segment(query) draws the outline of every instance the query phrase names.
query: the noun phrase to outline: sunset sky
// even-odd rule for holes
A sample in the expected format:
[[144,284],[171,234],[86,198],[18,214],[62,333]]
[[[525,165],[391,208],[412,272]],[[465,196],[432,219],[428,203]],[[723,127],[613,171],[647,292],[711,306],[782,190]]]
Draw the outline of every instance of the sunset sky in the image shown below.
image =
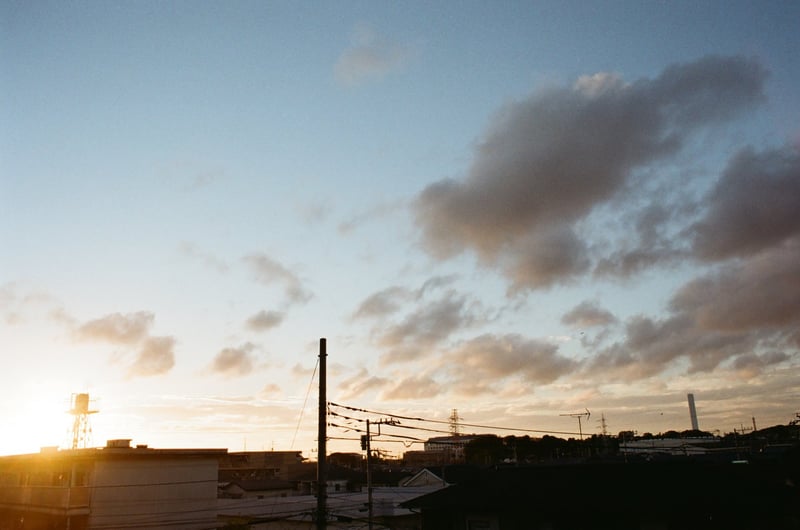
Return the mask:
[[[599,433],[602,414],[611,433],[690,429],[686,393],[695,393],[701,429],[710,431],[788,423],[800,407],[800,3],[791,1],[290,2],[9,1],[0,3],[0,318],[1,455],[33,451],[68,441],[70,394],[87,391],[92,397],[93,446],[115,437],[159,447],[300,450],[315,459],[317,380],[313,380],[320,336],[328,339],[328,399],[356,407],[445,421],[455,408],[466,423],[559,432],[577,431],[576,420],[562,415],[591,410],[582,432]],[[333,439],[330,451],[359,451],[359,443]],[[387,442],[386,449],[399,456],[406,446]],[[331,437],[357,436],[330,428]]]

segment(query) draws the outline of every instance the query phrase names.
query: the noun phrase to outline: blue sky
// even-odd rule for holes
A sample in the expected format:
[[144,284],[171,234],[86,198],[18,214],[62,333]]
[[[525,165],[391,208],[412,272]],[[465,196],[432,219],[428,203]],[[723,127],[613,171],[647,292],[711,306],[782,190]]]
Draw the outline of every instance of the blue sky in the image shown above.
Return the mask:
[[[157,446],[298,449],[312,457],[315,433],[315,385],[304,408],[320,337],[328,337],[330,400],[359,407],[445,420],[455,407],[466,422],[556,431],[575,429],[564,414],[587,409],[604,415],[611,431],[688,429],[687,392],[695,392],[702,429],[729,431],[755,416],[761,426],[787,422],[797,409],[800,312],[800,133],[798,5],[793,2],[560,2],[446,4],[369,2],[324,3],[236,2],[5,2],[0,9],[0,328],[4,424],[19,435],[0,440],[0,454],[65,443],[70,394],[89,391],[101,412],[92,418],[95,444],[118,436]],[[337,441],[334,450],[357,451],[357,443]]]

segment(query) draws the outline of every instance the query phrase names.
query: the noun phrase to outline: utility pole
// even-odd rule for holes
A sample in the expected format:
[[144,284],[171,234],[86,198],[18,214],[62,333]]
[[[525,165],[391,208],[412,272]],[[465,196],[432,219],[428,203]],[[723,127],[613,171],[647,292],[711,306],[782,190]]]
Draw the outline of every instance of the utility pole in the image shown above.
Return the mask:
[[368,498],[368,530],[373,530],[373,491],[371,473],[371,460],[372,456],[371,449],[370,422],[368,418],[366,421],[366,428],[367,432],[366,439],[367,463],[367,476]]
[[[368,418],[366,421],[366,434],[361,436],[361,446],[362,450],[366,450],[366,464],[367,468],[366,472],[367,478],[368,502],[368,529],[373,530],[373,491],[371,469],[372,460],[371,441],[371,423]],[[394,419],[383,419],[373,423],[378,426],[377,436],[380,436],[380,425],[398,425],[401,423]]]
[[326,338],[320,338],[319,347],[319,364],[320,370],[318,410],[318,453],[317,476],[317,495],[316,526],[318,530],[326,530],[327,506],[327,469],[326,452],[327,430],[327,408],[326,385]]

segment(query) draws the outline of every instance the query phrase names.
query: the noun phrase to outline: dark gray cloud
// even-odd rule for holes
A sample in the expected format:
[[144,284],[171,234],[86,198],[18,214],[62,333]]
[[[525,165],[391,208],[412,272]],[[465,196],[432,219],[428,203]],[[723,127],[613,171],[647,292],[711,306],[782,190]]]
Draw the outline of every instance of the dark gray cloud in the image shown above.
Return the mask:
[[[799,348],[800,310],[800,241],[793,240],[748,258],[729,263],[705,273],[687,283],[675,292],[669,304],[669,314],[660,320],[641,316],[630,319],[626,324],[624,340],[597,352],[591,364],[591,372],[596,376],[605,371],[624,374],[630,377],[647,377],[658,374],[682,359],[687,359],[689,372],[709,371],[728,361],[741,368],[747,367],[750,373],[756,369],[797,357]],[[779,357],[768,352],[781,351]]]
[[160,375],[168,372],[174,367],[175,361],[174,349],[175,343],[174,337],[168,336],[158,336],[145,339],[129,371],[129,375],[146,377]]
[[250,267],[256,280],[260,283],[266,285],[279,285],[283,287],[288,301],[292,303],[304,303],[311,299],[312,295],[303,285],[301,280],[296,274],[286,267],[270,257],[264,254],[253,254],[244,257],[243,259]]
[[653,319],[641,316],[630,319],[626,324],[625,338],[621,341],[603,349],[594,356],[591,362],[586,365],[586,373],[599,380],[624,378],[631,380],[646,378],[659,374],[676,363],[680,359],[687,359],[689,363],[688,372],[701,372],[713,370],[723,361],[751,351],[758,344],[746,333],[738,332],[709,331],[698,328],[690,315],[678,315],[660,319]]
[[562,316],[561,322],[569,326],[579,328],[599,327],[611,325],[617,322],[617,318],[609,311],[599,306],[596,302],[590,301],[584,301],[579,304]]
[[[507,106],[500,112],[480,144],[465,179],[439,181],[426,188],[415,200],[416,222],[421,229],[425,248],[434,256],[443,259],[469,250],[475,253],[483,264],[499,268],[508,276],[514,289],[538,288],[567,281],[590,270],[591,262],[587,243],[576,233],[576,224],[619,194],[639,171],[676,153],[698,129],[729,119],[763,100],[763,85],[767,73],[754,61],[742,58],[708,57],[692,63],[671,66],[655,79],[644,79],[628,84],[609,74],[581,78],[573,87],[546,90]],[[656,260],[658,255],[640,255],[639,260]]]
[[247,319],[245,326],[251,330],[260,332],[269,330],[278,326],[283,322],[285,315],[283,312],[262,310]]
[[425,281],[422,286],[416,289],[400,286],[392,286],[374,293],[363,300],[353,314],[353,319],[383,318],[388,317],[402,309],[408,303],[421,300],[427,295],[451,285],[457,277],[453,275],[435,276]]
[[578,367],[578,362],[559,353],[557,345],[540,340],[527,338],[517,334],[496,335],[492,334],[484,334],[463,343],[459,346],[442,353],[440,365],[452,380],[453,387],[463,394],[474,394],[496,391],[502,380],[510,378],[518,378],[529,385],[539,385],[552,383],[561,377],[573,373]]
[[733,364],[733,368],[742,371],[746,377],[754,377],[760,373],[764,368],[772,365],[781,363],[792,358],[784,352],[768,352],[762,355],[750,354],[746,354],[736,358]]
[[677,291],[669,305],[673,312],[692,315],[695,325],[705,330],[766,332],[782,330],[788,332],[800,328],[800,249],[800,238],[746,259],[737,261],[693,280]]
[[154,321],[154,313],[145,311],[125,314],[113,313],[97,319],[86,322],[78,327],[75,334],[79,340],[96,341],[102,341],[119,345],[133,345],[137,344],[146,338]]
[[692,227],[694,252],[704,260],[718,260],[736,256],[746,256],[776,245],[789,238],[800,236],[800,151],[794,148],[786,148],[757,152],[750,148],[742,150],[729,163],[726,169],[707,197],[708,209],[704,217]]
[[388,325],[380,329],[377,342],[386,352],[381,357],[381,363],[387,363],[411,360],[432,353],[434,347],[457,331],[487,321],[484,309],[476,302],[471,301],[466,297],[450,290],[438,299],[428,303],[424,302],[413,311],[407,314],[401,322]]
[[211,370],[216,373],[228,376],[242,376],[247,375],[253,371],[256,360],[252,352],[256,349],[255,345],[249,342],[237,347],[228,347],[221,350],[214,358],[211,365]]

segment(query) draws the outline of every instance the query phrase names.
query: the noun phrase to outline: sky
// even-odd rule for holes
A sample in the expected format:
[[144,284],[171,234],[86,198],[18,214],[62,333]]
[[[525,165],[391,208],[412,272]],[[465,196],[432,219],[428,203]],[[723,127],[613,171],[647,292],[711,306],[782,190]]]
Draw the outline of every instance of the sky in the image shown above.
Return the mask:
[[[694,392],[700,428],[709,432],[787,424],[800,409],[800,97],[800,3],[727,1],[341,2],[10,2],[0,4],[0,314],[2,455],[38,451],[41,446],[69,445],[71,395],[86,392],[91,396],[91,446],[122,437],[155,447],[223,447],[232,450],[296,450],[315,459],[319,338],[327,338],[327,399],[336,403],[377,412],[446,421],[455,408],[464,423],[561,434],[578,431],[575,414],[589,410],[580,427],[584,434],[630,430],[654,433],[691,428],[686,395]],[[358,430],[329,426],[329,451],[359,451]],[[384,435],[373,443],[395,456],[422,445]],[[494,432],[467,426],[461,432]]]

